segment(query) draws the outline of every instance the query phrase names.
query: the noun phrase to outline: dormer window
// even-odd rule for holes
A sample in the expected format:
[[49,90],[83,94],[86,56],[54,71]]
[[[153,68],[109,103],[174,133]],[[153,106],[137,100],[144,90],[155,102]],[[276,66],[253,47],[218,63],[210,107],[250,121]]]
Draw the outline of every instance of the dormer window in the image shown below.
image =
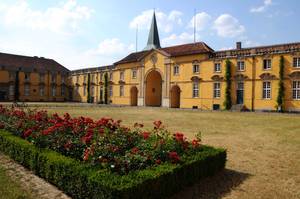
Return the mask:
[[173,68],[173,74],[175,75],[179,75],[179,65],[176,64]]

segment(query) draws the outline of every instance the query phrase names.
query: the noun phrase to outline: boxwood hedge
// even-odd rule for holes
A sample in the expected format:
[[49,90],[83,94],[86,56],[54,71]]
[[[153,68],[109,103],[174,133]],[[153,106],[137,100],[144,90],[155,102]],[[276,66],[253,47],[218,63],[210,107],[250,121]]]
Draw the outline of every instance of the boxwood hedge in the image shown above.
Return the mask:
[[17,137],[6,131],[0,129],[0,151],[6,154],[19,163],[31,170],[37,175],[45,179],[49,182],[55,185],[73,198],[89,198],[93,199],[124,198],[165,198],[177,192],[184,186],[191,185],[204,177],[212,175],[225,167],[226,157],[226,150],[213,148],[208,146],[204,146],[203,150],[186,161],[182,164],[178,165],[170,164],[163,164],[152,168],[131,172],[126,175],[120,175],[101,169],[92,166],[62,155],[56,152],[46,149],[41,149],[21,138]]

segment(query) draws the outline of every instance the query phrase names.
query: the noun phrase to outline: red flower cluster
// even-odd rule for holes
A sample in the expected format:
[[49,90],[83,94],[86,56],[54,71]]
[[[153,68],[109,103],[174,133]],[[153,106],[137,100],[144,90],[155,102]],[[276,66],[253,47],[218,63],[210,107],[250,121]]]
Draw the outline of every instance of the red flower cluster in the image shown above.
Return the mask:
[[180,158],[178,154],[176,153],[178,152],[171,151],[173,152],[169,152],[168,157],[169,155],[169,159],[170,159],[172,163],[178,163],[180,160]]

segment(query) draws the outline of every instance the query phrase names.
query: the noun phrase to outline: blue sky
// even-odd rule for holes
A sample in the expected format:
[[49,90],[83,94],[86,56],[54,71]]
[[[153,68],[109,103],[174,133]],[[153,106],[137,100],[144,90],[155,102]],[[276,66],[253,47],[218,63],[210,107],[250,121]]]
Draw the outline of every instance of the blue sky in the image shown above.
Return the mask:
[[70,69],[74,69],[112,64],[135,50],[136,27],[138,26],[138,50],[142,50],[146,44],[150,22],[154,7],[156,11],[162,47],[193,42],[193,25],[194,9],[196,9],[196,19],[197,41],[203,41],[216,50],[233,48],[236,41],[242,41],[244,46],[250,46],[265,45],[300,41],[300,26],[298,25],[300,1],[296,0],[189,0],[182,1],[168,0],[155,0],[151,1],[141,0],[45,0],[19,0],[15,1],[1,0],[0,5],[0,51],[8,53],[41,56],[54,59]]

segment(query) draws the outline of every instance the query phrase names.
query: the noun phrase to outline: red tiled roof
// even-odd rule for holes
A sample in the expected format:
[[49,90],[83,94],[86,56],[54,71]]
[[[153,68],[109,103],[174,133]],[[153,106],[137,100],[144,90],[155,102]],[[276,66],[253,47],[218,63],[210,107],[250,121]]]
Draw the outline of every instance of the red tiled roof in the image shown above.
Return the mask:
[[0,66],[4,67],[9,70],[10,69],[20,69],[18,68],[26,69],[30,68],[31,69],[35,69],[38,71],[42,71],[47,72],[45,71],[58,72],[69,72],[69,70],[54,60],[41,57],[34,57],[18,55],[8,54],[4,53],[0,53]]
[[[196,42],[198,43],[194,43],[179,45],[168,47],[157,49],[164,52],[165,52],[171,56],[179,56],[196,54],[205,53],[211,53],[215,51],[212,49],[207,45],[203,42]],[[117,62],[115,64],[127,63],[134,62],[138,61],[143,57],[149,52],[152,50],[148,50],[150,51],[142,51],[134,53],[129,54],[128,56]]]

